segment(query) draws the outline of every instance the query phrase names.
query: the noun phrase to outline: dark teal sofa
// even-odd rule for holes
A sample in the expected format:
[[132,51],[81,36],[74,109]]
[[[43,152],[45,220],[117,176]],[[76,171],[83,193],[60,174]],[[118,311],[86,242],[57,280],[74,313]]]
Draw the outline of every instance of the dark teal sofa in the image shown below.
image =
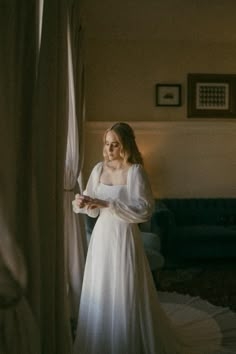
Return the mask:
[[157,229],[161,237],[161,251],[165,258],[179,259],[202,258],[236,258],[236,198],[196,198],[194,199],[160,199],[155,201],[155,210],[151,220],[151,228],[154,233]]

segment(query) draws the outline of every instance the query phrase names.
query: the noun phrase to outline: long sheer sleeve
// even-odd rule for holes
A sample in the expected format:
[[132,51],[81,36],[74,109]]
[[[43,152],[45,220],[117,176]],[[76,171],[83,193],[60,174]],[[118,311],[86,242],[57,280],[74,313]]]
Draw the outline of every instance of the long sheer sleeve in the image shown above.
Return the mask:
[[154,201],[150,185],[146,173],[141,165],[135,164],[130,169],[127,182],[128,186],[128,201],[116,200],[110,200],[110,205],[109,207],[112,213],[118,217],[128,222],[133,223],[141,223],[147,221],[151,217],[153,210],[154,205]]
[[[90,198],[95,198],[95,190],[99,180],[103,163],[99,162],[100,163],[96,164],[91,173],[87,183],[86,188],[83,193],[83,195],[86,195],[92,197]],[[75,199],[72,203],[74,213],[83,213],[95,218],[98,216],[99,212],[99,208],[91,209],[86,208],[88,207],[83,208],[79,208],[76,204],[76,203]]]

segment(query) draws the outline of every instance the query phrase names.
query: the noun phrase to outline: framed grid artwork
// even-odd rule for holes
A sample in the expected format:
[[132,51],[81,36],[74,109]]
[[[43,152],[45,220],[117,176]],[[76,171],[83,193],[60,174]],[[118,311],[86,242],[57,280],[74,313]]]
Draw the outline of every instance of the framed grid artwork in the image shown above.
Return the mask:
[[222,117],[230,118],[235,117],[236,119],[236,102],[235,98],[236,90],[236,75],[210,74],[188,74],[188,117],[211,117],[215,118]]

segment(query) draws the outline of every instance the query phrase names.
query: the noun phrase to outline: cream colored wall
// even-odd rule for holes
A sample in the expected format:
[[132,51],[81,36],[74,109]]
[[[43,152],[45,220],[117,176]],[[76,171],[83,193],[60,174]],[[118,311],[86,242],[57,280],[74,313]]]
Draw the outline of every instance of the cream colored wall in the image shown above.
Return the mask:
[[[88,40],[86,53],[87,77],[86,91],[87,109],[87,119],[91,121],[109,121],[126,120],[133,121],[186,120],[187,104],[186,100],[187,86],[187,73],[236,73],[236,43],[219,43],[178,41],[114,40]],[[181,83],[183,92],[183,104],[180,108],[155,107],[155,83]]]
[[[102,145],[102,135],[104,131],[112,122],[121,120],[129,122],[135,130],[137,136],[137,140],[144,155],[145,165],[156,197],[236,197],[236,119],[227,120],[221,119],[193,119],[187,118],[187,73],[236,73],[236,44],[230,43],[184,42],[164,41],[88,40],[86,54],[87,70],[87,87],[86,91],[87,109],[86,144],[86,154],[84,170],[86,180],[93,164],[102,159],[101,149]],[[165,107],[159,108],[155,106],[155,83],[181,83],[183,92],[183,103],[181,107]]]
[[[149,177],[155,197],[236,197],[236,160],[235,156],[236,148],[236,125],[232,123],[225,124],[220,122],[214,124],[197,122],[129,122],[133,128],[137,138],[137,142],[144,157],[145,167]],[[85,177],[86,181],[94,164],[102,159],[102,139],[105,129],[110,126],[112,122],[91,122],[86,125]]]

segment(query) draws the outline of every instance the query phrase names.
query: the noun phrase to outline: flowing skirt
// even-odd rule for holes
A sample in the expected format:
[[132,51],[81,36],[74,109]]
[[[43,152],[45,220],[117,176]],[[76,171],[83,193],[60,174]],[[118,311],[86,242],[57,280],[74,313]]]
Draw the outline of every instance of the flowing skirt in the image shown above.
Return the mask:
[[138,227],[136,224],[127,223],[114,217],[106,211],[101,214],[95,226],[89,246],[87,257],[78,320],[76,338],[74,344],[74,354],[225,354],[236,353],[236,315],[228,309],[215,306],[199,298],[175,293],[157,292],[152,277],[143,247]]

